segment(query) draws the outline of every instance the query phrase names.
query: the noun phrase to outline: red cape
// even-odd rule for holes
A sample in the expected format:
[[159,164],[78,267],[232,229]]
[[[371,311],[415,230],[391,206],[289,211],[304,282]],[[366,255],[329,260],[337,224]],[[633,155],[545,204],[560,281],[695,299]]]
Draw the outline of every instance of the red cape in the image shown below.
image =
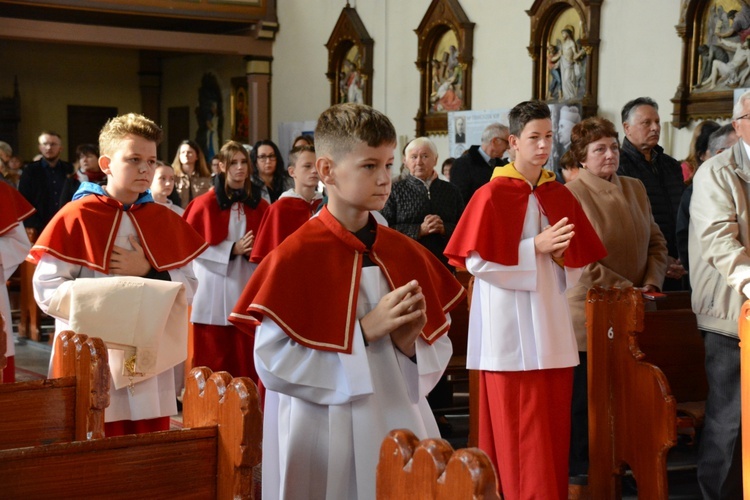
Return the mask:
[[[214,188],[194,199],[186,208],[183,217],[211,246],[217,245],[226,239],[228,235],[229,219],[232,212],[231,208],[224,210],[220,208]],[[255,209],[246,205],[244,209],[246,220],[246,231],[252,230],[256,236],[257,243],[258,230],[263,215],[269,205],[265,200],[261,200]]]
[[310,219],[322,202],[322,198],[316,199],[309,203],[302,198],[290,197],[281,197],[267,209],[260,224],[250,258],[251,262],[260,262],[273,250],[277,247],[289,236]]
[[450,264],[465,269],[465,258],[474,250],[485,260],[508,266],[517,265],[519,260],[518,252],[529,196],[536,196],[551,226],[566,216],[573,225],[575,234],[564,256],[564,263],[567,267],[578,268],[606,257],[607,252],[580,205],[570,191],[561,184],[555,181],[541,183],[533,189],[526,181],[511,177],[502,176],[494,178],[475,192],[465,210],[444,252]]
[[0,181],[0,236],[9,232],[21,222],[31,216],[36,210],[17,190],[4,182]]
[[[324,206],[318,217],[311,219],[264,259],[254,273],[228,320],[250,334],[265,315],[271,317],[294,341],[313,349],[351,354],[356,321],[356,310],[363,256],[367,250],[365,245],[337,221]],[[377,225],[376,240],[368,254],[383,272],[392,290],[416,278],[425,294],[427,322],[420,334],[430,344],[448,331],[449,325],[446,315],[465,295],[464,289],[448,270],[428,250],[409,238],[385,226]]]
[[153,268],[160,272],[185,266],[207,248],[207,243],[179,216],[170,209],[155,203],[144,203],[133,205],[126,212],[120,202],[107,196],[92,194],[66,204],[57,213],[43,231],[32,248],[27,259],[35,264],[46,253],[66,262],[80,265],[109,275],[109,265],[116,235],[123,217],[131,217],[146,257]]

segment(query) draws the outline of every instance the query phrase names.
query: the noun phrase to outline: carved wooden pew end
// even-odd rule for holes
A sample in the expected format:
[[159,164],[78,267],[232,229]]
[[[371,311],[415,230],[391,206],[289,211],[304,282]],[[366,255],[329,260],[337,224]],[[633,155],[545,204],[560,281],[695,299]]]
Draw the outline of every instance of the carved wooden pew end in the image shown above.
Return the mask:
[[476,448],[461,449],[455,452],[449,443],[442,439],[426,439],[420,442],[410,430],[392,430],[382,443],[377,471],[377,499],[409,498],[450,500],[475,499],[479,498],[489,500],[499,499],[497,476],[489,458],[485,453]]

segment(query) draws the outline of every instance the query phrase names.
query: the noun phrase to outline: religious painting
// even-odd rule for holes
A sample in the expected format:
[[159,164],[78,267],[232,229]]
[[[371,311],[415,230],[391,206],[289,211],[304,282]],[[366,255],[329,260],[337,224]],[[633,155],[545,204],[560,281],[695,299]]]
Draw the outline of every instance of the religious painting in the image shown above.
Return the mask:
[[249,128],[248,91],[248,86],[247,77],[236,77],[231,80],[232,89],[231,100],[231,110],[232,108],[231,120],[232,140],[245,144],[249,142]]
[[448,124],[447,113],[471,109],[471,71],[473,59],[473,32],[474,24],[469,21],[462,8],[457,0],[433,0],[416,31],[418,38],[418,59],[416,63],[421,75],[420,107],[416,118],[417,126],[416,136],[448,133]]
[[598,74],[599,25],[601,0],[536,0],[528,12],[531,19],[531,43],[528,49],[534,63],[534,97],[552,104],[577,105],[584,117],[596,115],[598,107],[598,90],[597,86]]
[[326,74],[331,84],[331,104],[352,102],[372,105],[372,72],[373,42],[364,26],[355,9],[347,5],[343,10],[339,18],[326,46],[329,52],[328,70]]
[[733,89],[750,86],[750,8],[750,2],[746,0],[681,0],[680,22],[676,27],[678,35],[683,39],[683,56],[681,78],[674,99],[673,125],[683,127],[692,120],[715,119],[731,117]]
[[201,81],[201,86],[198,91],[198,105],[195,110],[198,126],[195,140],[208,160],[218,153],[223,143],[223,126],[224,120],[222,91],[216,75],[210,72],[203,75]]
[[463,102],[463,67],[458,61],[458,40],[456,34],[453,30],[448,30],[438,41],[431,63],[430,96],[430,112],[460,111],[464,109]]

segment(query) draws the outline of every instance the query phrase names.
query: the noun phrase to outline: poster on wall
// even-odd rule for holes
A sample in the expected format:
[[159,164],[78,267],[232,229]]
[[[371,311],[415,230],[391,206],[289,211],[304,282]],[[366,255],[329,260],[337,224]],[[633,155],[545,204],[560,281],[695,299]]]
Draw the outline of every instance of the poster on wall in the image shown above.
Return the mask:
[[552,120],[553,142],[552,151],[545,168],[559,174],[560,159],[565,152],[570,148],[571,140],[571,132],[574,126],[582,120],[582,112],[580,104],[549,104]]
[[315,120],[307,120],[309,121],[289,122],[283,122],[278,124],[278,146],[285,161],[285,165],[288,165],[288,156],[293,144],[294,139],[301,135],[305,135],[314,136],[314,132],[317,121]]
[[749,91],[750,91],[750,88],[736,88],[738,89],[734,89],[733,96],[733,107],[737,103],[740,97],[745,93]]
[[449,147],[450,155],[455,158],[459,157],[473,145],[481,145],[481,139],[482,133],[487,126],[493,123],[498,122],[508,126],[508,115],[510,108],[501,109],[481,110],[448,112],[448,127]]

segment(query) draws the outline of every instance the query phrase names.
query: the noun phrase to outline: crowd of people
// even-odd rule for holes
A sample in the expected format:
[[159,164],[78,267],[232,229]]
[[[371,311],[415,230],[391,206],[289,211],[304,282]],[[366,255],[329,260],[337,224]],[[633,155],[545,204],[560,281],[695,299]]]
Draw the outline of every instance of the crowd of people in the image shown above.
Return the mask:
[[[193,327],[193,363],[251,378],[264,387],[264,498],[372,498],[379,443],[390,429],[407,427],[423,439],[450,431],[429,410],[444,405],[447,386],[444,375],[451,353],[449,312],[466,293],[454,276],[458,267],[475,277],[469,320],[467,368],[479,370],[479,444],[497,469],[505,498],[566,498],[569,483],[585,484],[588,467],[586,292],[593,286],[635,287],[646,294],[692,289],[692,305],[705,340],[709,395],[699,453],[698,480],[706,499],[741,496],[738,316],[742,302],[750,295],[750,234],[746,183],[750,176],[750,95],[740,96],[730,125],[707,121],[697,126],[687,159],[681,164],[661,149],[659,106],[647,96],[630,100],[622,109],[623,140],[610,120],[590,116],[574,126],[559,175],[546,169],[554,140],[549,107],[540,101],[521,102],[510,111],[508,125],[492,123],[462,157],[446,160],[438,173],[438,149],[428,137],[416,137],[403,147],[403,173],[392,179],[397,134],[388,117],[356,102],[333,106],[320,116],[314,135],[295,138],[287,167],[275,142],[263,139],[251,146],[228,140],[209,162],[195,141],[182,141],[170,165],[156,158],[163,131],[143,115],[130,114],[111,119],[103,128],[97,144],[81,144],[75,152],[76,166],[61,160],[61,136],[48,130],[39,136],[40,158],[18,172],[9,146],[1,142],[0,274],[8,278],[25,256],[37,265],[32,284],[40,308],[56,317],[56,333],[73,323],[62,305],[84,296],[93,278],[104,297],[159,282],[181,283]],[[146,375],[122,349],[109,348],[112,383],[105,427],[108,435],[167,429],[184,376],[180,362]],[[102,324],[132,315],[151,316],[158,304],[137,304],[84,311],[78,314],[102,314]],[[6,292],[0,310],[7,318],[9,307]],[[11,373],[13,344],[8,335]]]

